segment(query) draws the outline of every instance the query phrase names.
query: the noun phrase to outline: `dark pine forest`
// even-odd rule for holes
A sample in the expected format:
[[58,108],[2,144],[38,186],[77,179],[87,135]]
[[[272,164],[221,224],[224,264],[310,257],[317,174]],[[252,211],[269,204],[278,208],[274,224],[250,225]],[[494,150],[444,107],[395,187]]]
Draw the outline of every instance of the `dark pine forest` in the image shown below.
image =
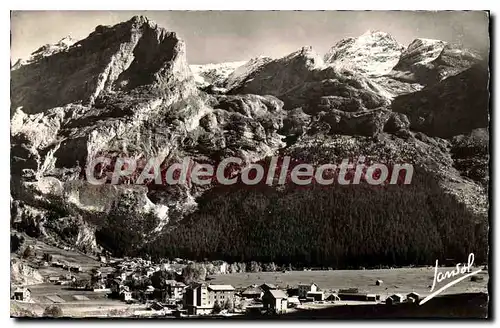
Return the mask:
[[[230,262],[273,262],[284,265],[344,268],[376,267],[382,265],[397,266],[434,264],[435,260],[453,259],[458,262],[465,262],[470,251],[475,253],[476,263],[486,262],[487,258],[488,223],[486,219],[472,214],[452,196],[443,192],[435,177],[431,173],[416,170],[411,185],[372,186],[367,184],[343,186],[337,185],[326,187],[317,185],[302,187],[287,186],[282,190],[266,186],[250,187],[238,186],[215,188],[198,199],[200,209],[183,220],[175,227],[139,249],[128,250],[128,253],[150,254],[153,258],[177,257],[195,260],[224,260]],[[122,253],[121,245],[126,245],[127,236],[117,225],[113,235],[124,242],[113,242],[115,249]]]

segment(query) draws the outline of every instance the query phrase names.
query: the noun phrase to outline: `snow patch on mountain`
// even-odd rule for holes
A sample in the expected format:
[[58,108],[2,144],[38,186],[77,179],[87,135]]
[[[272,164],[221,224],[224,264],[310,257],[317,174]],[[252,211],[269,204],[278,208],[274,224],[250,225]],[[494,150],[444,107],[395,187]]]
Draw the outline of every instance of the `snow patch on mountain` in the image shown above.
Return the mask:
[[235,71],[234,70],[248,62],[245,61],[237,61],[233,62],[213,63],[201,65],[189,65],[190,68],[194,76],[196,85],[201,88],[206,87],[210,85],[221,87],[229,75]]
[[355,38],[352,37],[343,39],[330,49],[324,56],[325,63],[338,67],[341,67],[357,71],[368,76],[379,76],[388,73],[397,63],[405,47],[397,42],[392,36],[385,32],[369,30],[359,37]]
[[20,59],[13,65],[12,69],[17,69],[22,66],[36,62],[45,57],[51,56],[60,52],[66,51],[78,41],[69,36],[66,36],[54,44],[47,44],[42,46],[32,53],[29,58],[25,59]]

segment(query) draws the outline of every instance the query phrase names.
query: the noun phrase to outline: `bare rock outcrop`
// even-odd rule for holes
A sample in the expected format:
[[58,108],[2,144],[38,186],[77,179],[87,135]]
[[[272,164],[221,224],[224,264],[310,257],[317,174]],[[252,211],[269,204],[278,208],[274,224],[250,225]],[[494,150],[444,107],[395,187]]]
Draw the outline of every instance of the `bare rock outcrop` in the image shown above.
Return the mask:
[[10,273],[11,279],[11,284],[20,285],[30,285],[42,283],[44,280],[41,274],[37,270],[30,266],[26,263],[20,260],[11,260],[10,268],[11,274]]
[[[305,47],[284,57],[270,61],[262,60],[254,64],[249,64],[253,69],[242,75],[238,84],[230,83],[231,87],[229,91],[232,94],[251,94],[281,96],[293,88],[299,86],[305,81],[310,80],[313,70],[324,66],[323,59],[310,47]],[[235,78],[230,76],[229,78]]]
[[398,62],[394,67],[392,71],[387,74],[390,77],[397,80],[412,83],[417,83],[424,86],[432,85],[439,82],[448,77],[456,75],[481,61],[481,57],[475,52],[457,45],[447,43],[439,40],[425,39],[415,39],[403,52]]
[[487,108],[489,96],[488,85],[488,71],[480,65],[476,65],[459,74],[448,78],[434,85],[414,93],[400,96],[394,99],[391,105],[393,111],[406,114],[410,121],[412,130],[423,132],[430,136],[437,136],[446,138],[461,134],[468,133],[477,128],[484,128],[488,126],[489,117]]

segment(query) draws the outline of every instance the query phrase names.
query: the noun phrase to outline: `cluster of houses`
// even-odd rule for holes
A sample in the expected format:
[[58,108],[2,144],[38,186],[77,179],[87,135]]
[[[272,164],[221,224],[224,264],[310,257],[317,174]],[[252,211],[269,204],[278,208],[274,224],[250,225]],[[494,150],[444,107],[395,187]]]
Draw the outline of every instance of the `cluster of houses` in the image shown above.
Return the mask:
[[[114,268],[114,272],[104,273],[105,268],[93,268],[90,280],[83,288],[90,289],[96,292],[107,292],[110,297],[117,298],[129,303],[138,300],[151,304],[154,310],[168,309],[191,315],[204,315],[223,312],[245,312],[251,314],[281,314],[299,305],[312,302],[319,303],[344,301],[381,302],[380,295],[359,293],[357,288],[340,289],[337,293],[328,293],[320,289],[316,283],[308,283],[282,289],[273,284],[267,283],[259,285],[252,285],[242,289],[227,285],[210,284],[205,282],[186,285],[182,282],[165,278],[161,283],[162,288],[154,288],[150,279],[157,271],[166,270],[174,273],[179,278],[182,273],[182,267],[176,263],[166,263],[158,264],[141,258],[117,260],[109,260],[105,257],[100,257],[101,266]],[[73,273],[82,272],[81,268],[57,262],[51,262],[52,266],[59,267],[69,270],[67,274],[59,276],[49,277],[50,282],[57,284],[75,283],[76,278]],[[384,302],[389,305],[407,302],[418,303],[420,296],[416,293],[411,293],[405,296],[399,294],[389,295]],[[29,299],[29,289],[18,289],[14,294],[14,299],[23,300]],[[224,263],[217,270],[224,271]],[[381,285],[383,281],[377,281],[375,285]]]
[[[310,302],[321,303],[329,302],[333,303],[341,301],[353,301],[379,303],[381,302],[380,295],[359,293],[358,288],[340,289],[338,293],[326,293],[320,289],[316,283],[299,284],[297,288],[288,288],[284,290],[273,284],[266,283],[259,286],[252,285],[238,292],[232,285],[213,285],[202,283],[186,286],[183,299],[184,308],[187,314],[200,315],[213,313],[216,303],[222,305],[235,301],[236,298],[247,303],[242,309],[251,314],[281,314],[286,313],[288,309],[296,307],[301,304]],[[398,294],[391,295],[385,299],[385,303],[389,305],[393,305],[401,303],[417,303],[421,298],[419,294],[415,292],[411,292],[405,296]]]
[[212,313],[216,303],[223,305],[233,302],[233,306],[236,299],[238,299],[240,304],[245,304],[238,310],[244,310],[248,313],[253,314],[280,314],[285,313],[288,309],[293,308],[305,302],[337,301],[341,299],[336,294],[325,295],[324,291],[320,291],[318,285],[314,283],[308,284],[299,284],[298,288],[288,288],[284,290],[273,284],[267,283],[260,285],[252,285],[242,290],[238,291],[231,285],[212,285],[200,283],[202,284],[194,284],[186,287],[185,296],[183,300],[184,307],[188,314],[195,314],[195,315]]

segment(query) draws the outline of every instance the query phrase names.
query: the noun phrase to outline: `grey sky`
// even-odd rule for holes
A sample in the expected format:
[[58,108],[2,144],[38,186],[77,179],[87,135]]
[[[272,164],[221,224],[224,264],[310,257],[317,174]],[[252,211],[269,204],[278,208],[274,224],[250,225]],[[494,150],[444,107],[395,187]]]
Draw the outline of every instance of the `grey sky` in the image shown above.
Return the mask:
[[401,43],[406,45],[417,37],[439,39],[450,42],[461,42],[464,46],[474,48],[484,53],[488,50],[488,19],[485,12],[449,12],[371,11],[208,11],[78,11],[53,11],[37,12],[17,11],[11,13],[11,55],[13,62],[18,58],[25,58],[40,46],[47,43],[53,43],[68,35],[78,39],[85,38],[98,25],[112,25],[129,19],[135,15],[145,15],[170,31],[175,31],[186,43],[189,64],[199,64],[215,62],[247,60],[255,56],[264,55],[279,57],[294,51],[305,45],[311,45],[318,52],[322,54],[343,37],[358,36],[369,30],[380,30],[391,34]]

